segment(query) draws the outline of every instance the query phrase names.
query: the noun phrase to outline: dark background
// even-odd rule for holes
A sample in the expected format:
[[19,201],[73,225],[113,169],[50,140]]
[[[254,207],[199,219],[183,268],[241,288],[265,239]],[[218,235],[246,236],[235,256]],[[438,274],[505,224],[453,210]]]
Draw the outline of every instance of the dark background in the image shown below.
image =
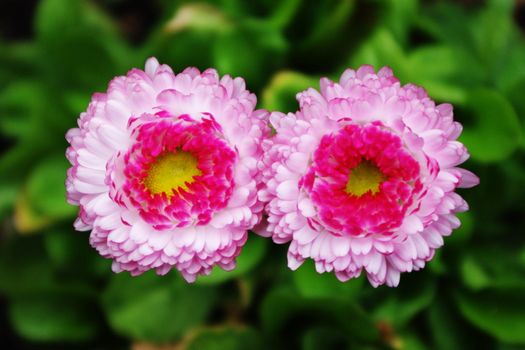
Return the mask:
[[[525,116],[525,1],[502,0],[470,1],[380,0],[297,0],[135,1],[113,0],[1,0],[0,5],[0,348],[5,349],[127,349],[143,350],[192,349],[491,349],[508,350],[525,349],[525,171],[523,127]],[[105,90],[110,79],[142,64],[151,55],[179,71],[187,66],[216,67],[220,73],[245,77],[249,89],[258,94],[260,107],[284,112],[297,110],[294,94],[310,86],[317,87],[320,76],[338,77],[346,68],[368,63],[378,68],[388,64],[403,83],[413,82],[424,86],[435,101],[454,103],[456,118],[466,127],[461,138],[473,155],[465,166],[480,175],[481,185],[461,193],[471,205],[471,211],[460,216],[463,223],[424,270],[402,275],[399,288],[372,288],[363,277],[342,284],[331,275],[318,275],[310,262],[293,274],[286,267],[286,247],[252,235],[239,259],[239,267],[232,273],[217,271],[189,286],[174,271],[161,278],[151,273],[135,278],[110,272],[110,263],[97,255],[88,245],[88,234],[75,232],[71,227],[77,210],[65,203],[65,132],[76,125],[76,118],[87,106],[92,92]]]

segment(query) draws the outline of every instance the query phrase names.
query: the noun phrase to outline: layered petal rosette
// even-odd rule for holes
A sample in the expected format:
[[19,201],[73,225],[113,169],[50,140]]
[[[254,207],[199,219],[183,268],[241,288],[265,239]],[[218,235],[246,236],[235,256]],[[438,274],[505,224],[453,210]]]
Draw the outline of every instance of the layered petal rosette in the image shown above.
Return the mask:
[[216,264],[227,271],[235,267],[235,260],[247,238],[247,231],[260,222],[263,205],[257,196],[261,176],[257,164],[262,155],[262,139],[268,135],[267,112],[260,110],[254,111],[256,96],[245,89],[244,79],[225,76],[220,78],[215,70],[209,69],[201,73],[194,67],[175,75],[167,65],[159,65],[156,59],[148,59],[145,70],[132,69],[127,75],[112,80],[106,93],[95,94],[86,112],[81,114],[77,128],[69,130],[66,137],[70,145],[66,154],[71,164],[66,183],[69,202],[80,206],[80,214],[75,223],[76,230],[91,230],[90,243],[102,256],[112,259],[114,272],[129,271],[133,276],[154,268],[158,274],[164,274],[174,267],[180,271],[186,280],[192,282],[200,274],[208,274]]
[[479,180],[472,172],[456,167],[468,158],[467,150],[457,139],[462,129],[461,125],[453,120],[452,105],[446,104],[436,105],[428,96],[424,89],[411,84],[402,86],[389,68],[383,68],[376,74],[371,66],[362,66],[356,71],[347,69],[337,83],[323,77],[320,82],[320,93],[311,88],[297,95],[301,110],[286,115],[278,112],[271,113],[270,121],[277,134],[263,143],[265,151],[263,173],[265,187],[259,193],[260,199],[267,202],[268,228],[260,234],[271,236],[276,243],[290,242],[288,253],[288,266],[294,270],[308,258],[314,259],[317,272],[334,272],[339,280],[344,281],[357,276],[364,270],[371,284],[377,286],[385,283],[390,286],[398,285],[401,273],[420,269],[433,257],[435,250],[443,245],[443,238],[460,225],[456,213],[468,210],[467,204],[454,190],[459,187],[473,187]]

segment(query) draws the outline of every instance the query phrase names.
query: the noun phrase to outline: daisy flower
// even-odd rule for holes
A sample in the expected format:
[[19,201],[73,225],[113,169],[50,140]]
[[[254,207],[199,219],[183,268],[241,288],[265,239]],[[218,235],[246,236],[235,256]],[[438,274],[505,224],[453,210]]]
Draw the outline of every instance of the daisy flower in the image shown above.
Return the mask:
[[227,76],[220,78],[217,72],[211,68],[201,73],[197,68],[188,68],[176,75],[167,65],[160,65],[156,59],[150,57],[145,66],[145,71],[133,69],[125,76],[116,77],[110,82],[107,92],[95,94],[86,112],[80,115],[77,128],[71,129],[66,136],[70,146],[65,154],[73,166],[69,169],[66,184],[69,203],[81,206],[75,228],[81,231],[91,231],[90,244],[103,256],[113,260],[112,268],[115,272],[128,271],[135,276],[153,268],[159,274],[164,274],[173,268],[178,269],[188,282],[193,282],[199,274],[209,274],[213,266],[217,265],[226,270],[235,268],[235,260],[247,240],[247,231],[260,222],[263,205],[257,196],[260,174],[256,165],[262,154],[261,141],[267,134],[267,112],[260,110],[254,111],[256,97],[246,89],[244,79]]
[[356,71],[347,69],[337,83],[323,77],[320,82],[320,92],[311,88],[296,95],[301,109],[294,114],[272,113],[269,120],[277,134],[264,142],[263,179],[265,186],[259,193],[260,199],[267,202],[268,227],[259,234],[273,237],[275,243],[290,243],[288,251],[288,266],[295,271],[307,258],[313,259],[318,273],[334,272],[339,280],[345,281],[358,276],[364,271],[373,287],[383,284],[397,287],[401,273],[420,269],[433,257],[435,250],[443,245],[443,238],[460,225],[456,213],[468,210],[467,204],[454,190],[459,187],[472,187],[478,183],[478,178],[469,171],[457,167],[469,157],[466,147],[456,140],[462,131],[461,125],[453,120],[452,105],[446,104],[436,105],[428,96],[424,89],[411,84],[402,86],[389,68],[383,68],[376,73],[371,66],[362,66]]

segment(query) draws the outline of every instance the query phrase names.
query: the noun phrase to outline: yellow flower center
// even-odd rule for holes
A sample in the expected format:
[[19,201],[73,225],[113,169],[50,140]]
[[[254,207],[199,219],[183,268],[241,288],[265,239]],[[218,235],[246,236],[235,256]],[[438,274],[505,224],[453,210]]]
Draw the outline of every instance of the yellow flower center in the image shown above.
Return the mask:
[[178,151],[174,153],[166,153],[157,157],[156,161],[151,165],[143,182],[146,188],[153,194],[165,193],[169,197],[173,195],[173,191],[180,188],[187,189],[187,185],[193,182],[195,176],[201,175],[200,171],[197,167],[198,161],[191,153],[183,151]]
[[355,168],[351,169],[346,186],[346,192],[351,195],[360,196],[370,191],[372,195],[379,192],[379,187],[382,182],[386,180],[386,176],[378,169],[376,165],[369,161],[363,159]]

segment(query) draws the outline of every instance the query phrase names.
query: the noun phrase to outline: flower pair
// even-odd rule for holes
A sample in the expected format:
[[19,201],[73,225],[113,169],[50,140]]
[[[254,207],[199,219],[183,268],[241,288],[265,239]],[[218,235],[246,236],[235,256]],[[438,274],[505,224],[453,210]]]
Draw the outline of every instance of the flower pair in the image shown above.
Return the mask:
[[443,243],[443,238],[460,224],[455,213],[467,210],[467,203],[453,191],[458,187],[471,187],[479,182],[475,175],[457,166],[469,157],[465,147],[456,140],[462,126],[453,120],[452,107],[446,104],[436,106],[423,89],[412,85],[402,86],[387,67],[376,74],[370,66],[345,71],[338,83],[321,78],[321,93],[311,88],[298,94],[299,112],[286,114],[255,109],[256,96],[248,91],[242,78],[221,77],[212,69],[201,72],[191,67],[178,74],[151,57],[143,70],[133,69],[127,75],[111,80],[107,93],[95,94],[86,112],[80,114],[79,127],[69,131],[67,156],[71,164],[66,183],[69,203],[81,206],[75,225],[76,230],[91,230],[90,241],[102,256],[112,259],[114,272],[128,271],[134,276],[154,268],[159,275],[176,268],[191,283],[200,274],[208,274],[215,265],[231,271],[251,229],[280,243],[291,242],[288,253],[289,268],[295,269],[307,258],[314,259],[318,272],[334,272],[342,282],[357,276],[364,270],[373,285],[397,286],[400,273],[422,268]]

